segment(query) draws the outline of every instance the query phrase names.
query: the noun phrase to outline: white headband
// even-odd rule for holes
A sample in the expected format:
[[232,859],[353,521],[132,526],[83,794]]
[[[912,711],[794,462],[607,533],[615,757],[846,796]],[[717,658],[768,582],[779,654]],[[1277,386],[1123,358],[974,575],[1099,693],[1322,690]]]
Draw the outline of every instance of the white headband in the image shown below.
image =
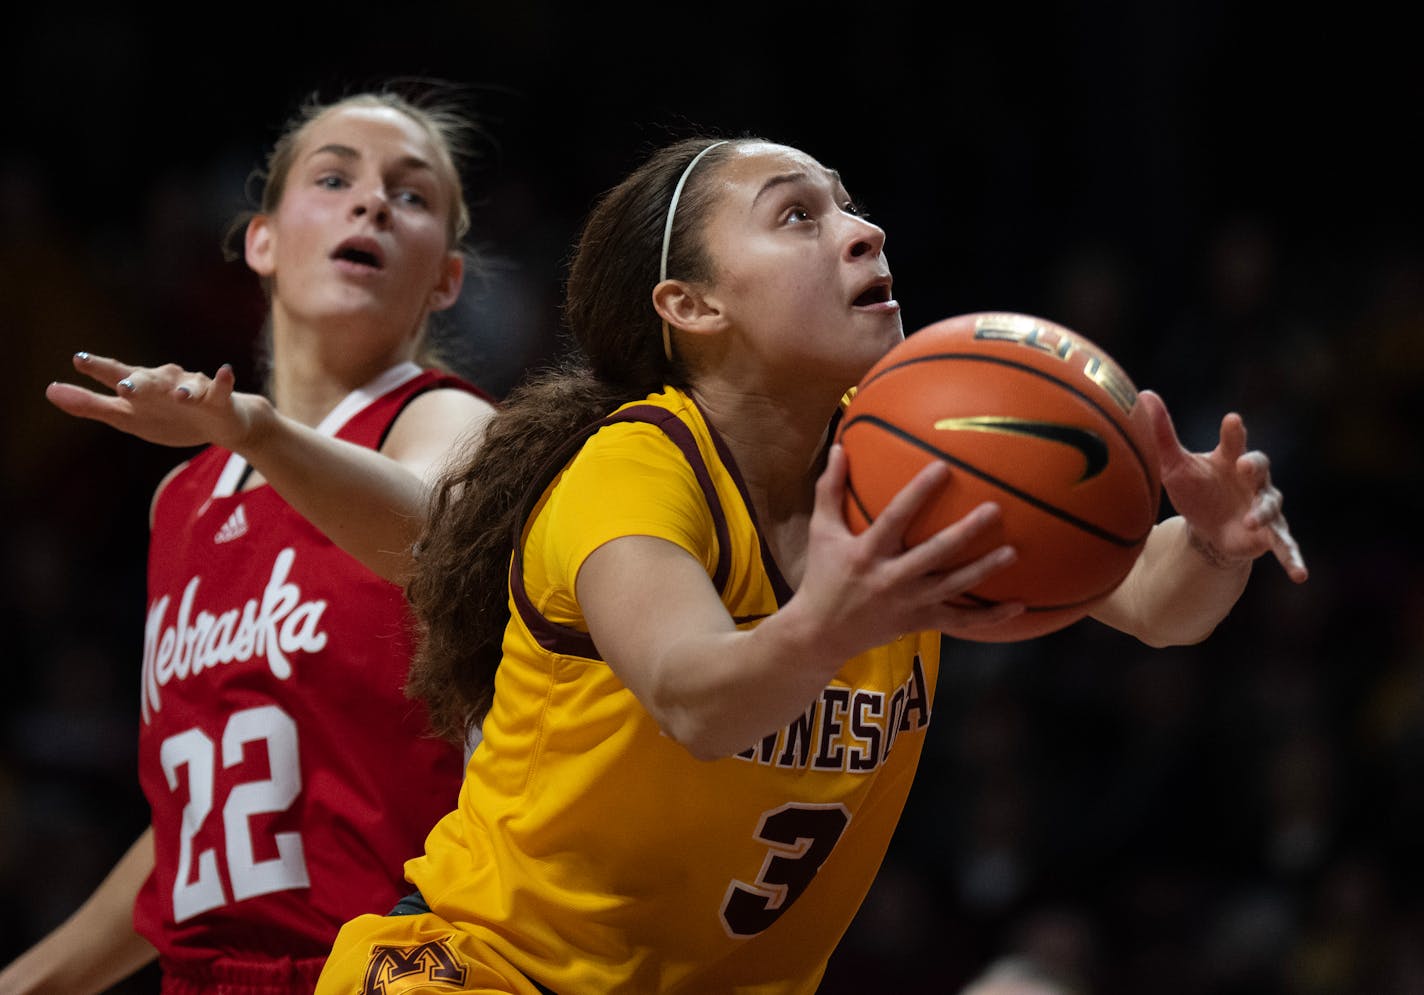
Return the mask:
[[[676,208],[683,188],[690,174],[701,159],[711,150],[722,144],[726,144],[728,140],[719,140],[708,145],[691,160],[682,173],[675,187],[669,204],[662,242],[661,252],[659,282],[667,280],[667,267],[670,241]],[[662,337],[665,356],[671,363],[673,358],[670,337],[670,330],[667,321],[662,319]]]

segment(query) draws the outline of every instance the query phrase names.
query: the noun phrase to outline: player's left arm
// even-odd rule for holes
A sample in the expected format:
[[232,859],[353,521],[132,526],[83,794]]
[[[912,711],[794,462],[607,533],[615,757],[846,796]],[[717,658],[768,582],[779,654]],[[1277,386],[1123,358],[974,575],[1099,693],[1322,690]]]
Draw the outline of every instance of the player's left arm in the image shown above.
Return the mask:
[[1152,419],[1161,468],[1161,481],[1178,514],[1153,528],[1142,553],[1121,585],[1090,614],[1095,618],[1155,646],[1196,643],[1206,638],[1229,612],[1246,586],[1254,559],[1270,551],[1293,582],[1305,582],[1309,571],[1282,512],[1282,493],[1271,483],[1267,454],[1246,449],[1246,428],[1239,414],[1229,413],[1222,419],[1218,444],[1210,453],[1191,453],[1181,445],[1164,402],[1152,391],[1139,394]]

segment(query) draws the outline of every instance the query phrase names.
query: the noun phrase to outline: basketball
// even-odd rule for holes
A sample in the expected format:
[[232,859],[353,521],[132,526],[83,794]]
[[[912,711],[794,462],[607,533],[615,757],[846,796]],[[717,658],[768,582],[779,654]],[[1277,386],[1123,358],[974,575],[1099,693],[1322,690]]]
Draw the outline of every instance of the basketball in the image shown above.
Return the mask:
[[1130,379],[1106,352],[1081,335],[1046,319],[1015,313],[987,312],[956,316],[925,326],[892,349],[862,378],[846,406],[835,434],[849,464],[844,511],[848,527],[858,534],[929,461],[942,460],[953,468],[949,481],[912,523],[905,541],[912,545],[958,520],[986,499],[1001,507],[1000,525],[966,553],[966,563],[1007,542],[1018,550],[1018,559],[964,596],[966,606],[1022,601],[1027,611],[1005,623],[955,630],[954,637],[986,642],[1017,641],[1056,631],[1083,617],[1127,576],[1157,518],[1160,498],[1159,466],[1149,418]]

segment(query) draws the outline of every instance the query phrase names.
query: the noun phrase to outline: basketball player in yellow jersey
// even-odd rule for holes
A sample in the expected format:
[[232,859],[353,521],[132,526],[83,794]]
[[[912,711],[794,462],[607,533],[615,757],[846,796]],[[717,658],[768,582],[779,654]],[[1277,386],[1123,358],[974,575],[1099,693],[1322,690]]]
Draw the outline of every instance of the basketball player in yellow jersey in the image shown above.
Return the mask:
[[[569,277],[566,315],[584,356],[512,393],[491,423],[479,453],[444,479],[408,590],[425,630],[411,682],[448,735],[484,721],[457,809],[439,823],[406,873],[415,891],[387,915],[359,916],[341,930],[317,989],[322,995],[446,991],[504,993],[712,992],[811,993],[874,877],[901,811],[933,709],[940,631],[1011,617],[1021,606],[961,609],[948,602],[1015,557],[1006,547],[964,564],[960,556],[998,514],[988,505],[907,550],[903,537],[916,512],[946,479],[943,467],[924,470],[865,532],[852,536],[840,515],[845,456],[827,441],[844,392],[903,335],[880,230],[857,213],[837,175],[801,151],[755,139],[680,142],[657,154],[605,197],[590,215]],[[1241,419],[1229,414],[1212,453],[1184,451],[1159,398],[1144,391],[1157,431],[1165,485],[1179,516],[1158,524],[1131,574],[1095,616],[1156,646],[1204,639],[1241,594],[1253,559],[1270,549],[1296,581],[1306,577],[1263,454],[1247,452]]]
[[[739,488],[735,466],[719,456],[720,441],[687,394],[671,389],[619,410],[619,417],[649,420],[607,426],[589,441],[536,510],[515,573],[515,620],[508,631],[495,702],[483,729],[491,748],[478,752],[468,772],[471,807],[437,829],[414,879],[426,896],[439,895],[442,883],[464,879],[444,913],[498,931],[499,916],[486,918],[502,890],[514,886],[522,909],[504,912],[532,927],[511,957],[517,962],[567,944],[560,935],[573,925],[581,937],[578,958],[544,980],[555,991],[721,990],[819,975],[827,930],[844,931],[872,880],[909,787],[929,720],[939,641],[921,633],[870,649],[845,663],[791,721],[717,762],[700,762],[669,737],[590,645],[574,590],[579,568],[596,548],[624,536],[657,537],[698,560],[732,618],[747,627],[771,615],[792,596],[772,557],[764,554],[752,509]],[[475,827],[511,860],[474,869],[458,839]],[[775,938],[750,965],[739,951],[776,923]],[[814,878],[816,900],[798,901]],[[641,951],[628,950],[629,936],[639,936]]]

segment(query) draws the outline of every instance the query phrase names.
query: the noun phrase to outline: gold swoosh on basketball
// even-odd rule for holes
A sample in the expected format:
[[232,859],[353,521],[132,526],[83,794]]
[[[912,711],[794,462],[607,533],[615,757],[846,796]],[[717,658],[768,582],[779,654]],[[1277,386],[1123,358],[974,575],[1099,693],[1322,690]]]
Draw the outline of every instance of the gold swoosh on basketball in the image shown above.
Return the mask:
[[1108,463],[1107,446],[1098,434],[1076,426],[1004,416],[976,416],[942,419],[934,423],[934,429],[945,431],[973,431],[1027,436],[1069,446],[1079,452],[1085,459],[1085,469],[1077,482],[1082,483],[1101,473]]

